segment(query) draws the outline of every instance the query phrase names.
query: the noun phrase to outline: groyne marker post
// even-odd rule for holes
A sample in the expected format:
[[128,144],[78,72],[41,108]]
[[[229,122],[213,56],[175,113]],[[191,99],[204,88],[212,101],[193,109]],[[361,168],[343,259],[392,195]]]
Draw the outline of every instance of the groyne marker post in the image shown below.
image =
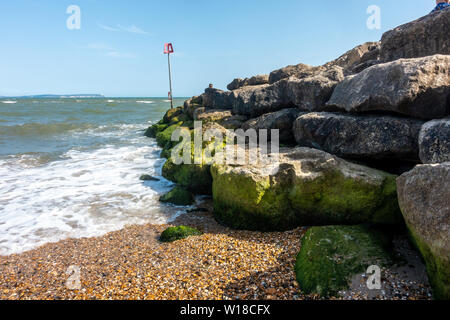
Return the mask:
[[172,43],[166,43],[164,47],[164,54],[167,54],[168,58],[169,79],[170,92],[169,93],[169,98],[171,105],[171,110],[173,107],[173,97],[172,88],[171,69],[170,58],[170,54],[174,52]]

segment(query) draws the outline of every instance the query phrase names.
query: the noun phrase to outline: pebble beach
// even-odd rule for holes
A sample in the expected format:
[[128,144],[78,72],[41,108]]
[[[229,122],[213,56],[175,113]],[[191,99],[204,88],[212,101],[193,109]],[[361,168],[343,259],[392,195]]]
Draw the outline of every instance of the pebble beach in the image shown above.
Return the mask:
[[[254,300],[291,300],[320,299],[314,295],[302,295],[295,279],[294,267],[296,255],[300,249],[301,239],[308,228],[301,227],[291,231],[266,233],[231,230],[215,223],[208,204],[195,211],[180,216],[170,225],[190,225],[204,232],[202,236],[197,236],[167,244],[159,242],[159,235],[169,225],[133,225],[101,237],[64,240],[56,243],[50,243],[23,253],[0,257],[0,299],[17,300],[65,299],[86,300],[107,300],[114,299],[137,300]],[[407,280],[400,278],[389,277],[390,285],[402,287],[404,293],[395,295],[390,290],[384,298],[397,299],[429,299],[429,285],[418,283],[416,279]],[[69,289],[66,284],[70,276],[66,273],[69,266],[78,266],[80,270],[80,289]],[[342,299],[365,299],[370,298],[366,291],[343,292]]]

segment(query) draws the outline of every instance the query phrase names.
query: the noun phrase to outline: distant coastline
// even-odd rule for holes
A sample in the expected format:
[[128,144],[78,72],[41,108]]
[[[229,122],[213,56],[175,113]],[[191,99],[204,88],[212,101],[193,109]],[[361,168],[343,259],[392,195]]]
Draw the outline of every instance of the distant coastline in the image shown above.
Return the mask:
[[46,95],[37,95],[17,96],[0,96],[0,99],[3,98],[28,99],[34,99],[38,98],[42,99],[55,98],[105,98],[105,96],[100,94],[79,94],[59,95],[48,94]]

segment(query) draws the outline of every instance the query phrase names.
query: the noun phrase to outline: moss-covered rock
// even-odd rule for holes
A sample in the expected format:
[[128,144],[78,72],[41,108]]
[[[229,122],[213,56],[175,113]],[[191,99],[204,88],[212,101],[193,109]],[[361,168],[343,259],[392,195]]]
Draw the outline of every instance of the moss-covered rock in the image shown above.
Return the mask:
[[[194,148],[193,143],[194,139],[193,134],[194,136],[193,130],[191,130],[191,141],[182,143],[190,143],[191,159],[191,164],[184,164],[176,165],[171,157],[171,149],[174,145],[164,149],[162,155],[168,158],[162,169],[162,175],[167,179],[174,182],[196,194],[204,194],[208,195],[212,194],[212,179],[208,155],[206,151],[215,146],[213,141],[203,141],[202,151],[200,160],[194,158]],[[210,123],[203,126],[203,131],[213,128],[225,133],[225,128],[213,123]],[[220,146],[223,147],[224,143]]]
[[194,199],[192,193],[185,189],[179,186],[176,186],[176,187],[166,194],[161,197],[160,200],[162,202],[183,206],[191,205],[194,201]]
[[450,190],[449,186],[450,176],[450,162],[440,164],[424,165],[417,166],[412,170],[400,176],[397,180],[399,201],[402,212],[413,242],[420,252],[426,264],[428,276],[433,290],[433,294],[436,299],[441,299],[446,300],[450,299]]
[[[144,135],[150,138],[157,138],[158,134],[163,133],[165,130],[174,125],[180,126],[183,125],[188,127],[192,127],[192,119],[187,115],[183,113],[183,107],[179,107],[177,108],[169,109],[164,116],[162,120],[155,124],[151,126],[145,131]],[[163,135],[164,142],[167,142],[167,134]],[[158,143],[162,148],[166,145],[161,145],[159,141]],[[170,135],[169,138],[170,141]]]
[[166,151],[172,148],[179,143],[181,139],[178,141],[172,141],[172,134],[177,130],[181,128],[185,128],[190,129],[192,128],[193,124],[192,122],[178,122],[167,127],[163,130],[157,133],[156,136],[156,140],[158,145]]
[[163,167],[162,175],[167,179],[171,181],[175,182],[184,187],[197,194],[211,194],[212,186],[212,177],[210,171],[210,166],[208,165],[187,164],[175,165],[170,157],[166,162]]
[[309,229],[302,240],[302,245],[296,261],[295,267],[296,277],[302,291],[305,294],[315,293],[325,297],[336,296],[340,290],[348,289],[350,279],[355,275],[366,271],[370,265],[385,266],[391,262],[389,251],[387,249],[389,241],[384,235],[365,226],[360,225],[358,226],[336,226],[314,227]]
[[296,148],[294,149],[280,150],[280,163],[273,168],[263,163],[239,166],[235,165],[212,165],[214,210],[216,219],[220,222],[237,229],[258,230],[265,231],[290,229],[300,225],[358,224],[370,222],[384,224],[393,224],[402,220],[397,201],[395,176],[387,173],[345,161],[322,151],[306,148]]
[[183,123],[181,122],[168,126],[165,130],[159,132],[156,136],[157,145],[163,148],[167,146],[168,145],[172,145],[171,137],[172,137],[173,132],[181,127]]
[[161,235],[160,240],[163,242],[171,242],[187,238],[191,236],[197,236],[202,235],[202,233],[196,229],[186,226],[180,226],[176,227],[171,227],[165,230]]
[[151,126],[145,131],[144,135],[147,137],[152,138],[156,138],[156,135],[166,129],[169,125],[167,124],[158,123]]
[[176,107],[178,108],[169,109],[164,116],[162,120],[164,124],[172,124],[177,123],[181,121],[183,122],[191,120],[183,113],[183,108],[181,107]]

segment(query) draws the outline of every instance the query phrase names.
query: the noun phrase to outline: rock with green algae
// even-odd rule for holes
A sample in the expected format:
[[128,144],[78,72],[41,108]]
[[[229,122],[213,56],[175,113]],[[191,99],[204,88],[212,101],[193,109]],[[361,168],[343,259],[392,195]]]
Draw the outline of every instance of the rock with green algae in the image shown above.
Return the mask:
[[198,231],[198,230],[191,227],[185,226],[180,226],[176,227],[171,227],[165,230],[161,235],[160,240],[163,242],[171,242],[187,238],[191,236],[197,236],[202,235],[202,232]]
[[412,170],[400,176],[397,180],[399,201],[401,210],[413,242],[421,253],[426,265],[428,276],[433,290],[433,294],[436,299],[446,300],[450,299],[450,192],[449,184],[450,178],[450,162],[439,164],[418,165]]
[[[151,138],[157,138],[158,134],[162,133],[170,127],[174,126],[178,126],[178,127],[182,125],[190,127],[193,125],[191,124],[192,118],[188,115],[183,112],[183,107],[179,107],[177,108],[169,109],[164,116],[162,120],[155,124],[151,126],[145,131],[144,135]],[[168,142],[165,134],[164,137],[164,142]],[[157,143],[162,147],[166,145],[160,145],[160,142]],[[175,129],[171,128],[172,132]],[[170,141],[170,135],[169,138]]]
[[365,272],[369,266],[376,265],[380,267],[388,265],[392,262],[388,248],[390,241],[384,234],[363,225],[355,226],[335,226],[313,227],[309,229],[303,238],[301,248],[296,261],[295,268],[296,278],[303,293],[309,294],[314,293],[324,297],[336,296],[339,291],[347,289],[352,276]]
[[236,229],[267,231],[291,229],[301,225],[359,224],[364,223],[394,224],[401,221],[396,192],[396,176],[380,171],[346,161],[319,150],[298,147],[293,149],[280,149],[279,163],[268,165],[264,163],[245,165],[213,165],[211,169],[213,180],[214,215],[219,222]]
[[[191,141],[187,142],[183,141],[183,143],[190,143],[191,159],[191,164],[175,164],[171,156],[172,149],[164,149],[162,155],[168,158],[162,169],[162,175],[167,179],[183,187],[196,194],[203,194],[208,195],[212,194],[212,179],[210,166],[211,157],[207,156],[210,154],[213,155],[213,152],[206,152],[215,147],[215,143],[210,141],[203,141],[201,157],[202,156],[201,160],[194,159],[194,145],[193,147],[194,135],[193,130],[191,130]],[[226,129],[219,125],[214,123],[209,123],[202,126],[203,133],[209,129],[215,129],[224,134],[226,133]],[[221,144],[221,148],[223,148],[224,144]],[[180,152],[180,157],[183,155]]]
[[175,205],[184,206],[191,205],[194,201],[194,199],[192,193],[185,189],[179,186],[177,186],[174,188],[169,192],[161,197],[160,200],[161,202],[174,204]]
[[151,126],[145,131],[144,136],[151,138],[156,138],[156,135],[166,129],[169,125],[167,124],[162,123],[162,121],[158,122],[158,123]]
[[159,147],[165,148],[168,146],[172,146],[174,143],[171,138],[174,131],[182,127],[183,123],[184,122],[180,122],[169,126],[165,129],[161,131],[156,134],[156,140]]
[[184,187],[197,194],[211,194],[212,184],[212,177],[210,171],[210,166],[201,164],[186,164],[176,165],[170,157],[166,162],[163,167],[162,173],[163,177]]
[[180,122],[187,122],[192,120],[192,117],[191,117],[183,111],[183,107],[176,107],[178,108],[169,109],[164,116],[162,120],[164,124],[165,123],[168,124],[172,124]]

